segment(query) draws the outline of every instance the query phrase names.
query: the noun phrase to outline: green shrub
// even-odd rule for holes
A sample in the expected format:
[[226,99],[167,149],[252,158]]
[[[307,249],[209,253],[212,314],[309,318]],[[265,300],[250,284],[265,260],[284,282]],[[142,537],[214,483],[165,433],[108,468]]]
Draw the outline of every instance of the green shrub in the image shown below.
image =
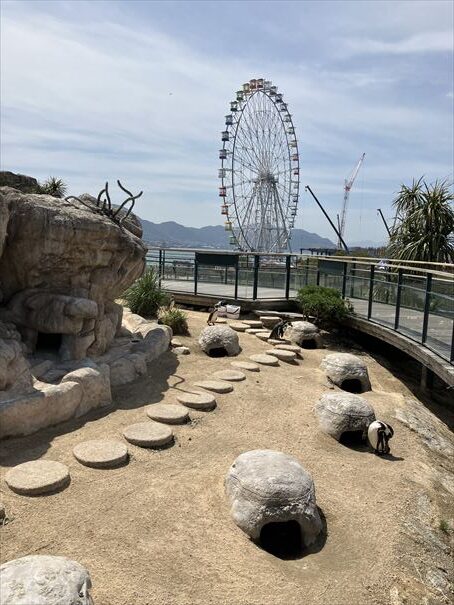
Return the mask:
[[154,269],[150,268],[124,293],[123,298],[133,313],[146,317],[156,317],[159,308],[170,303],[170,295],[160,288],[158,276]]
[[308,318],[315,318],[315,323],[320,324],[333,324],[340,323],[347,315],[354,310],[350,302],[341,298],[340,292],[334,289],[318,286],[306,286],[298,291],[297,300],[303,314]]
[[173,334],[180,334],[184,335],[189,334],[189,330],[187,321],[187,317],[186,313],[179,308],[171,305],[167,307],[161,307],[158,312],[158,319],[165,325],[169,326],[172,330]]

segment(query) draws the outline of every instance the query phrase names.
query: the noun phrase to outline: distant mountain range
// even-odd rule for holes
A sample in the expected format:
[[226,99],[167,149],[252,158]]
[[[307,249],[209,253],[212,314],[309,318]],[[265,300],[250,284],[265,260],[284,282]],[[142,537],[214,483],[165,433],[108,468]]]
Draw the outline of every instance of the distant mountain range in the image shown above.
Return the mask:
[[[224,227],[219,225],[215,226],[207,226],[198,228],[186,227],[175,222],[154,223],[148,220],[140,219],[143,229],[143,240],[149,244],[155,246],[170,247],[193,248],[230,249],[229,238],[229,233],[225,231]],[[301,248],[307,249],[312,248],[336,248],[335,244],[328,239],[301,229],[292,229],[291,247],[293,251],[297,251]]]

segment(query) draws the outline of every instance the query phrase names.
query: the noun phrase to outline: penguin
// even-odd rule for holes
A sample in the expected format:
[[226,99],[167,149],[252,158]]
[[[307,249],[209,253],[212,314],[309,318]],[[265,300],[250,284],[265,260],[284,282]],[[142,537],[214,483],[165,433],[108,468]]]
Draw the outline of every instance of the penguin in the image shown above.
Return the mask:
[[389,440],[394,436],[394,430],[390,425],[382,421],[376,420],[369,425],[368,430],[368,439],[371,446],[374,450],[375,454],[379,455],[390,454]]

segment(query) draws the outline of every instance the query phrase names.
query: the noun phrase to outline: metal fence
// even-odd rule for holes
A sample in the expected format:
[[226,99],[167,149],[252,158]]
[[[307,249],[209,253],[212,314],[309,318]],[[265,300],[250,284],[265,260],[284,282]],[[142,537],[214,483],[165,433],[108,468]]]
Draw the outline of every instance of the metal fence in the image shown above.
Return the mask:
[[307,285],[318,285],[337,289],[343,297],[349,299],[353,306],[355,314],[368,320],[388,327],[418,342],[452,363],[454,358],[454,276],[453,265],[433,263],[429,264],[346,257],[325,257],[290,254],[261,254],[183,249],[159,248],[150,249],[147,255],[147,262],[157,270],[164,288],[176,293],[213,296],[233,300],[290,300],[296,298],[298,290]]

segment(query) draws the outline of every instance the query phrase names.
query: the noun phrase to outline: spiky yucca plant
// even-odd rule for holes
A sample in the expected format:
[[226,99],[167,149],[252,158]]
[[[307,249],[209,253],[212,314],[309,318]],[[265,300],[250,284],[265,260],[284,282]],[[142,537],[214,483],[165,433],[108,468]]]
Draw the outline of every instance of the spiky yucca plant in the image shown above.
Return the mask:
[[39,185],[39,193],[54,196],[52,197],[63,198],[67,191],[67,186],[63,180],[55,177],[50,177],[43,183]]
[[150,268],[124,293],[123,298],[132,312],[145,317],[156,317],[159,308],[170,303],[170,298],[169,294],[162,290],[159,284],[159,277],[153,268]]

